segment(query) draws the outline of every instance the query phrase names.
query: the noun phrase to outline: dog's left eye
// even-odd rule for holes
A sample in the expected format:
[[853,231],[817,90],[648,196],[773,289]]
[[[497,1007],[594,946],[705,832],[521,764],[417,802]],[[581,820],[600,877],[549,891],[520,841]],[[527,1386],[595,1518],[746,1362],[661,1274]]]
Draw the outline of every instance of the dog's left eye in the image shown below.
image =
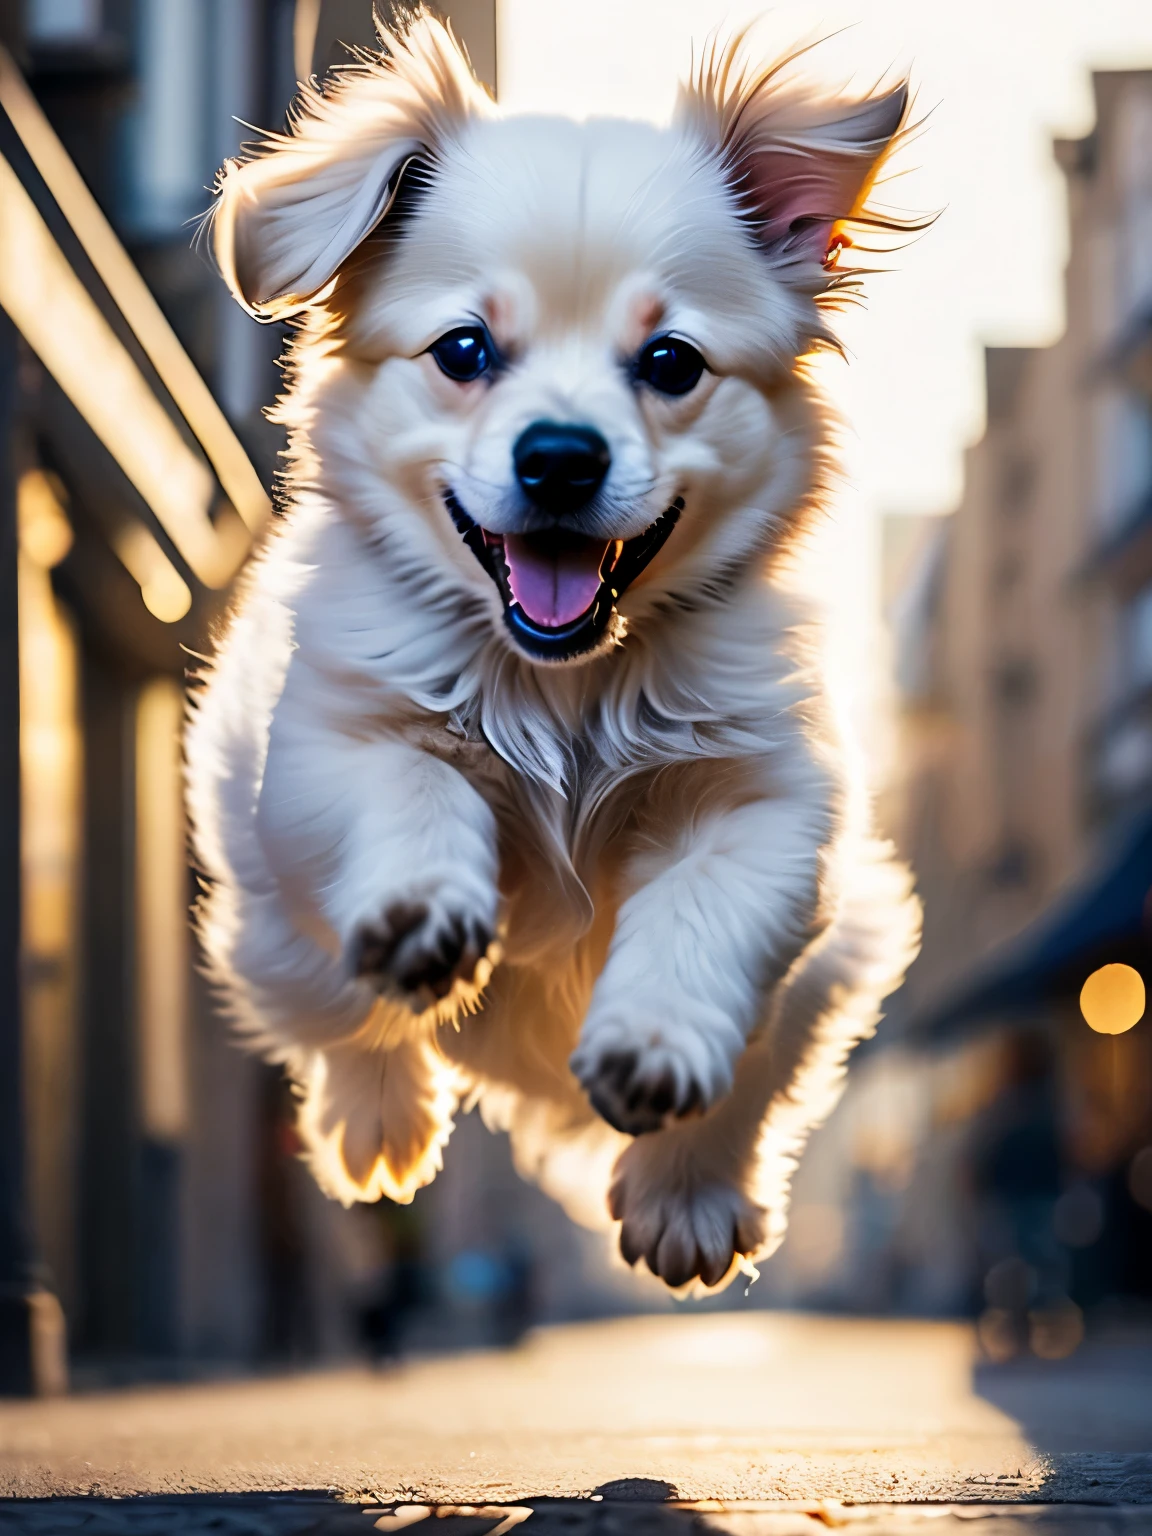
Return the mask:
[[649,341],[636,359],[635,370],[637,378],[664,394],[682,395],[692,390],[699,381],[706,367],[704,359],[698,350],[687,341],[673,336],[661,336]]
[[454,329],[435,342],[429,349],[443,374],[458,382],[469,382],[478,378],[492,367],[494,359],[494,349],[485,328],[477,326]]

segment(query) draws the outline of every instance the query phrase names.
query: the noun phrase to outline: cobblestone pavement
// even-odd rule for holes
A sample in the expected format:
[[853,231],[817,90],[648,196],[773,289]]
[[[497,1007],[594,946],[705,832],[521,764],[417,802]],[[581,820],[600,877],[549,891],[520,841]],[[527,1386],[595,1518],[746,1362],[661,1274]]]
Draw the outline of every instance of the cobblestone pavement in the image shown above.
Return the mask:
[[0,1532],[264,1532],[268,1536],[400,1530],[434,1519],[436,1536],[503,1536],[528,1519],[534,1536],[816,1536],[817,1528],[860,1527],[859,1536],[904,1532],[950,1536],[980,1520],[970,1536],[1024,1536],[1024,1526],[1069,1536],[1152,1531],[1152,1339],[1134,1336],[1093,1342],[1067,1361],[981,1366],[970,1330],[959,1324],[850,1320],[754,1313],[643,1318],[541,1331],[513,1350],[425,1360],[380,1372],[358,1370],[81,1395],[52,1402],[0,1404]]
[[829,1529],[842,1530],[844,1536],[1147,1536],[1152,1530],[1152,1510],[1148,1506],[1072,1504],[844,1505],[833,1502],[690,1504],[675,1502],[538,1500],[523,1506],[391,1506],[343,1502],[328,1494],[148,1496],[118,1500],[97,1498],[0,1501],[0,1536],[64,1536],[75,1531],[92,1536],[352,1536],[412,1529],[412,1536],[423,1536],[415,1522],[434,1525],[435,1536],[503,1536],[519,1525],[526,1536],[827,1536]]

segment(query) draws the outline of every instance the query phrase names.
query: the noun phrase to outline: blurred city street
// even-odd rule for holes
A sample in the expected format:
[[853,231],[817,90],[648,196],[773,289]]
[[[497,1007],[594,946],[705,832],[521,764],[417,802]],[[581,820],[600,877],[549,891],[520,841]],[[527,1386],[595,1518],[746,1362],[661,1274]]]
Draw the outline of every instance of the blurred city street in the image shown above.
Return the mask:
[[817,1536],[829,1527],[971,1536],[1152,1534],[1152,693],[1152,7],[1144,0],[1031,0],[957,13],[897,0],[427,0],[450,21],[501,110],[652,115],[712,31],[779,10],[798,35],[839,35],[858,80],[907,57],[925,131],[909,133],[892,178],[898,212],[943,211],[834,323],[846,361],[822,356],[814,376],[845,423],[845,485],[810,553],[850,714],[870,765],[878,828],[912,870],[925,915],[923,949],[795,1171],[786,1237],[753,1284],[688,1302],[618,1256],[618,1231],[585,1229],[524,1176],[508,1139],[462,1106],[437,1178],[408,1204],[330,1201],[304,1162],[298,1096],[282,1065],[237,1049],[210,989],[188,917],[207,876],[189,861],[181,742],[188,687],[269,532],[291,516],[284,421],[271,414],[294,330],[241,312],[195,235],[221,165],[260,127],[283,129],[303,80],[328,82],[408,0],[20,0],[0,6],[0,894],[0,1536],[61,1531],[323,1536],[448,1522],[436,1536],[704,1536]]
[[[839,1506],[931,1504],[937,1519],[949,1507],[1024,1505],[1067,1526],[1078,1506],[1096,1506],[1074,1528],[1104,1530],[1110,1505],[1128,1528],[1152,1528],[1152,1474],[1152,1337],[1104,1336],[1068,1361],[980,1366],[972,1329],[952,1323],[834,1319],[761,1313],[631,1319],[539,1331],[508,1352],[482,1351],[416,1361],[375,1373],[359,1369],[223,1383],[130,1390],[0,1407],[0,1494],[22,1501],[61,1496],[312,1494],[395,1512],[382,1529],[419,1517],[421,1505],[480,1508],[542,1498],[601,1499],[607,1504],[718,1501],[718,1505],[767,1505],[808,1529],[812,1510],[832,1526],[859,1518]],[[168,1509],[253,1511],[253,1524],[189,1527],[279,1531],[328,1528],[288,1522],[293,1501],[265,1502],[269,1524],[255,1519],[256,1503],[205,1498]],[[118,1508],[116,1530],[176,1529],[154,1500]],[[62,1507],[12,1503],[0,1510],[0,1530],[48,1529],[28,1522]],[[133,1510],[156,1515],[155,1526],[129,1523]],[[77,1508],[96,1523],[101,1502]],[[595,1512],[581,1504],[572,1517],[586,1523]]]

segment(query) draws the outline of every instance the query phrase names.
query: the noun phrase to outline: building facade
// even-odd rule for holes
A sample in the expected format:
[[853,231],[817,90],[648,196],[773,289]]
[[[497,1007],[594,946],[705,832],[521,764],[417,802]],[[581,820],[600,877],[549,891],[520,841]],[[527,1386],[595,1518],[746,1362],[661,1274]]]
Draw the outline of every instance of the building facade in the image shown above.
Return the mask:
[[1094,76],[1097,122],[1091,136],[1054,145],[1067,181],[1070,225],[1066,332],[1052,347],[986,349],[987,431],[967,454],[963,503],[948,519],[929,521],[891,609],[901,695],[899,778],[885,804],[889,824],[914,865],[925,906],[924,949],[893,1009],[889,1037],[935,1054],[919,1058],[927,1106],[907,1201],[950,1211],[958,1269],[939,1297],[992,1308],[994,1266],[1023,1255],[1003,1211],[1032,1199],[1009,1166],[1007,1121],[1018,1114],[1016,1168],[1036,1160],[1034,1195],[1044,1232],[1022,1260],[1033,1275],[1049,1267],[1080,1302],[1152,1293],[1152,1270],[1139,1254],[1152,1249],[1152,1027],[1146,1019],[1114,1036],[1089,1030],[1078,1004],[1082,983],[1106,963],[1126,964],[1152,981],[1147,899],[1152,879],[1147,840],[1152,793],[1152,364],[1152,72],[1108,72]]

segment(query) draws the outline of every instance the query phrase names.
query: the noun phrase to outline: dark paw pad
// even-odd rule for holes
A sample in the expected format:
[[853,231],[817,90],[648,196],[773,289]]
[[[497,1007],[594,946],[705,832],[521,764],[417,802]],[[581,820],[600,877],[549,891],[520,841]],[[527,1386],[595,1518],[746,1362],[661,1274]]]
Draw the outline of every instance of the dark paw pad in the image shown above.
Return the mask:
[[386,975],[400,946],[428,921],[428,910],[422,903],[409,904],[397,903],[385,910],[380,924],[362,927],[357,934],[354,952],[354,970],[356,975],[369,979]]
[[703,1096],[697,1083],[691,1080],[681,1087],[673,1070],[669,1066],[650,1075],[642,1071],[638,1052],[607,1053],[600,1061],[595,1076],[585,1084],[593,1107],[610,1126],[625,1134],[636,1136],[660,1130],[669,1118],[683,1118],[698,1112],[703,1106]]
[[421,1008],[448,996],[457,982],[472,980],[479,960],[485,955],[493,937],[485,925],[452,914],[435,921],[423,903],[396,903],[385,911],[380,923],[362,927],[357,937],[353,955],[355,973],[384,993],[397,992]]

